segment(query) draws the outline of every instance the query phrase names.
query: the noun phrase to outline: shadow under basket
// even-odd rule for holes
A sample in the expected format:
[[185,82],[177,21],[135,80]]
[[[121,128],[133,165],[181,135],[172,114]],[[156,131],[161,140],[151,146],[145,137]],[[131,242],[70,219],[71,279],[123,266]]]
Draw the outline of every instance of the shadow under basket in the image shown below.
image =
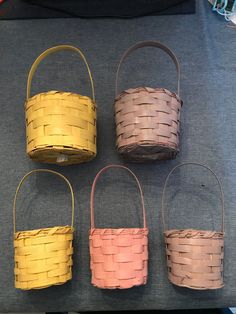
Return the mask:
[[[82,52],[78,48],[71,46],[63,45],[50,48],[42,53],[34,62],[29,73],[27,85],[27,98],[25,103],[26,125],[26,135],[27,155],[34,161],[62,165],[67,165],[87,162],[95,158],[96,154],[96,107],[93,81],[89,66]],[[32,78],[40,62],[48,55],[61,50],[69,50],[78,53],[83,60],[87,68],[89,74],[92,90],[92,98],[75,93],[59,91],[50,91],[41,93],[31,97],[30,94]]]
[[[180,84],[180,67],[177,59],[173,52],[166,46],[158,42],[149,42],[144,42],[138,43],[127,50],[122,57],[118,67],[116,79],[116,96],[114,105],[116,129],[116,147],[118,152],[125,160],[135,162],[145,162],[157,160],[174,159],[179,151],[180,112],[182,105],[182,101],[179,96]],[[175,64],[178,75],[178,89],[177,93],[172,92],[164,88],[140,87],[128,89],[118,94],[118,78],[121,65],[130,53],[139,48],[149,46],[157,47],[163,50],[171,57]]]

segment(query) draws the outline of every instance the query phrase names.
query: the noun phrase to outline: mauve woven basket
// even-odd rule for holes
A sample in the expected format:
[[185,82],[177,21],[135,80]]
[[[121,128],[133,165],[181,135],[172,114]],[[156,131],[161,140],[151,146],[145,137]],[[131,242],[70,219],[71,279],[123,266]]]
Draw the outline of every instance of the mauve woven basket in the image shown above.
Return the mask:
[[[67,165],[87,162],[96,157],[96,107],[93,81],[89,66],[83,54],[80,49],[72,46],[63,45],[50,48],[42,53],[34,62],[29,73],[27,84],[27,98],[25,103],[26,125],[26,133],[27,155],[34,161],[62,165]],[[71,92],[57,91],[49,91],[38,94],[31,97],[31,84],[33,76],[38,66],[43,59],[50,54],[54,53],[63,50],[68,50],[79,54],[87,68],[91,84],[92,92],[92,100],[90,97]]]
[[[135,286],[145,285],[147,281],[148,271],[148,229],[146,225],[146,219],[143,195],[140,183],[137,178],[131,170],[121,165],[109,165],[99,171],[94,180],[91,193],[91,227],[89,236],[90,256],[90,265],[92,276],[91,282],[95,287],[105,289],[124,289],[131,288]],[[115,229],[109,228],[95,228],[94,221],[94,195],[96,183],[99,176],[105,171],[112,167],[125,169],[130,172],[137,182],[141,197],[143,216],[143,228],[119,228]]]
[[[222,186],[216,174],[207,166],[193,162],[187,162],[176,166],[170,172],[165,181],[162,197],[162,216],[164,228],[164,237],[166,249],[168,276],[171,283],[179,286],[197,290],[218,289],[223,287],[223,269],[224,247],[224,198]],[[169,230],[165,222],[164,199],[166,187],[170,176],[175,170],[184,165],[195,165],[203,167],[211,172],[215,177],[219,186],[220,190],[222,206],[222,225],[220,231],[189,229],[175,229]]]
[[[15,281],[15,287],[22,290],[41,289],[49,287],[53,285],[61,285],[63,284],[72,278],[72,270],[73,260],[72,262],[73,248],[72,243],[73,239],[74,205],[74,194],[70,182],[61,174],[51,170],[43,169],[37,169],[29,172],[22,178],[17,188],[14,199],[13,208],[14,240],[14,257],[15,265],[14,269]],[[36,172],[47,172],[55,174],[65,180],[69,187],[71,193],[72,207],[72,216],[71,225],[61,226],[54,226],[54,227],[23,231],[16,231],[16,202],[19,191],[24,180],[30,175]]]
[[[116,78],[115,118],[116,126],[116,145],[118,153],[123,156],[125,160],[136,162],[141,162],[166,159],[174,159],[179,151],[179,139],[180,117],[180,111],[182,104],[179,94],[180,88],[180,68],[178,60],[172,51],[168,47],[158,42],[148,41],[136,44],[128,49],[121,58],[118,68]],[[172,92],[164,88],[138,87],[128,89],[118,94],[118,79],[121,65],[128,55],[137,49],[146,46],[158,47],[166,52],[172,59],[175,64],[178,74],[178,84],[177,93]]]

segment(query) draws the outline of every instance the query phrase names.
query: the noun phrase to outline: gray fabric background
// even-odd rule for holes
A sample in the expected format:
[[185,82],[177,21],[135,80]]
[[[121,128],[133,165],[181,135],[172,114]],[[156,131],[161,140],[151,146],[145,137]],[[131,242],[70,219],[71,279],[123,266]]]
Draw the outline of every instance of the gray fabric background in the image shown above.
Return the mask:
[[[235,227],[236,221],[235,200],[236,154],[235,135],[236,131],[235,82],[236,74],[235,52],[236,46],[235,29],[227,28],[223,19],[211,13],[206,1],[197,1],[197,15],[189,15],[145,17],[131,20],[107,19],[86,20],[74,19],[11,21],[0,21],[0,97],[1,101],[0,130],[1,171],[0,188],[0,311],[48,311],[117,310],[223,307],[236,305],[236,287],[235,283],[236,267],[236,236]],[[98,157],[90,163],[66,167],[47,166],[60,171],[68,177],[72,183],[76,194],[76,224],[73,280],[67,284],[39,291],[24,292],[14,288],[13,266],[12,225],[12,201],[17,184],[25,173],[33,168],[48,167],[30,162],[25,153],[25,138],[24,107],[27,74],[34,59],[45,49],[57,44],[71,44],[79,47],[85,52],[94,77],[98,109]],[[179,58],[182,70],[181,95],[184,103],[181,120],[181,152],[176,160],[149,164],[128,164],[140,179],[143,187],[147,210],[147,219],[150,230],[149,245],[149,280],[147,285],[125,291],[103,291],[91,286],[90,279],[88,244],[89,214],[89,198],[92,181],[97,170],[110,163],[123,163],[116,154],[113,109],[115,73],[119,58],[130,45],[142,40],[158,40],[170,46]],[[173,166],[181,162],[190,160],[205,163],[214,169],[222,180],[226,197],[225,216],[226,237],[225,242],[225,287],[220,291],[201,292],[178,288],[170,284],[167,279],[160,213],[161,192],[166,175]],[[167,196],[170,227],[220,228],[220,213],[218,191],[214,179],[203,170],[189,166],[176,172],[169,185]],[[70,223],[68,191],[62,181],[50,175],[41,174],[31,177],[23,188],[18,201],[17,230]],[[96,195],[96,221],[98,226],[137,226],[141,224],[138,194],[132,179],[122,171],[112,170],[100,180]],[[127,60],[122,69],[120,89],[142,85],[161,86],[174,90],[176,85],[176,73],[173,65],[164,53],[154,48],[148,48],[136,52]],[[33,93],[52,89],[71,90],[84,94],[90,94],[87,75],[80,59],[74,54],[65,52],[51,56],[42,63],[33,81]]]

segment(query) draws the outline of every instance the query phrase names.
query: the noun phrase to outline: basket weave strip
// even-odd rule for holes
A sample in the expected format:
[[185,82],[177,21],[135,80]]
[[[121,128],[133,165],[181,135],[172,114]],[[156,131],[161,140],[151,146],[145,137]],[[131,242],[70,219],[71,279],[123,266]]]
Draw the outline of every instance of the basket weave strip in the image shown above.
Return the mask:
[[[27,85],[27,97],[25,105],[26,121],[27,153],[34,161],[65,165],[89,161],[96,156],[96,107],[93,81],[89,66],[82,52],[78,48],[71,46],[63,45],[50,48],[41,54],[34,62],[29,73]],[[84,61],[88,71],[90,79],[92,91],[92,99],[86,96],[68,92],[52,91],[38,94],[32,97],[30,95],[32,78],[39,64],[44,58],[50,54],[61,50],[71,50],[78,53]]]
[[[15,278],[15,287],[23,290],[47,288],[52,285],[61,285],[72,278],[72,263],[73,248],[72,243],[73,239],[74,207],[74,195],[72,187],[69,181],[61,174],[52,170],[44,169],[36,169],[27,173],[21,180],[17,187],[14,199],[13,206],[14,243],[14,256],[15,266],[14,270]],[[37,230],[16,231],[16,202],[19,191],[26,178],[36,172],[47,172],[55,174],[63,179],[68,185],[71,193],[72,211],[71,226],[58,226],[49,228],[35,229]]]
[[[91,212],[91,226],[89,238],[90,254],[90,266],[92,274],[92,284],[98,288],[109,289],[125,289],[141,285],[146,284],[147,280],[148,266],[148,230],[146,224],[146,219],[143,194],[139,180],[131,170],[121,165],[109,165],[100,170],[95,177],[92,187],[90,200]],[[95,228],[94,221],[94,196],[96,184],[99,177],[102,173],[112,167],[126,169],[134,178],[138,186],[141,197],[143,220],[143,228],[120,228],[116,229],[106,228],[103,229]]]
[[164,233],[165,237],[168,272],[168,276],[171,282],[180,286],[189,287],[193,289],[217,289],[223,287],[223,247],[224,249],[223,233],[219,232],[188,229],[186,230],[170,230]]
[[15,275],[15,287],[26,290],[31,289],[39,289],[48,287],[52,285],[59,285],[64,283],[72,278],[72,258],[73,250],[72,246],[73,234],[73,229],[69,226],[65,226],[61,227],[56,227],[29,231],[17,232],[14,237],[15,259],[15,267],[14,271]]
[[148,229],[146,228],[142,229],[138,228],[131,229],[126,228],[122,229],[90,229],[90,250],[91,260],[90,265],[92,273],[92,284],[97,287],[107,289],[124,289],[146,284],[147,280],[148,248]]
[[63,164],[77,163],[86,159],[93,159],[96,154],[96,106],[90,98],[79,94],[51,91],[51,92],[39,94],[31,98],[27,101],[25,106],[26,110],[26,124],[27,146],[27,152],[34,160],[39,161],[55,162],[58,154],[67,154],[68,160]]
[[[164,235],[166,250],[168,273],[168,277],[171,282],[176,285],[200,290],[213,289],[217,289],[223,287],[223,270],[224,248],[224,196],[222,186],[216,174],[207,166],[194,162],[187,162],[176,166],[171,170],[166,179],[165,182],[162,195],[162,217],[164,228]],[[167,185],[170,177],[175,170],[185,165],[195,165],[200,166],[210,171],[216,179],[220,190],[220,196],[222,207],[222,220],[221,231],[202,230],[190,229],[177,229],[169,230],[165,222],[164,203],[164,198]]]
[[177,95],[165,89],[159,88],[140,87],[133,89],[129,89],[125,91],[116,98],[115,107],[116,132],[117,136],[117,149],[124,157],[137,159],[137,161],[145,159],[174,158],[179,150],[179,133],[181,101]]

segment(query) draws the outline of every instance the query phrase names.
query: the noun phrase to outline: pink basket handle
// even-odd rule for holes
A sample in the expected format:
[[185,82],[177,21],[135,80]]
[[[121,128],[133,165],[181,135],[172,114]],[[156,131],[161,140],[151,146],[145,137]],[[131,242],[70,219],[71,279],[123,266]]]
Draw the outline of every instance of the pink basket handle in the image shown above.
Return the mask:
[[108,165],[100,170],[96,175],[93,182],[91,191],[90,200],[91,219],[91,228],[92,230],[95,226],[94,219],[94,196],[96,184],[98,179],[102,173],[111,168],[119,168],[127,170],[134,178],[136,181],[140,194],[142,207],[143,221],[143,228],[145,228],[147,227],[146,222],[146,212],[144,203],[144,199],[142,190],[141,185],[138,179],[134,173],[128,168],[124,166],[120,165]]
[[162,205],[162,220],[165,232],[168,228],[168,224],[165,223],[165,219],[164,200],[166,188],[170,177],[175,170],[185,165],[196,165],[204,168],[208,170],[212,173],[216,180],[218,184],[220,191],[220,197],[222,208],[221,224],[221,228],[222,234],[224,231],[224,195],[222,185],[219,179],[213,170],[211,169],[207,166],[206,165],[195,162],[186,162],[176,166],[172,169],[168,175],[165,180],[164,186],[162,194],[162,201],[161,199]]
[[157,41],[143,41],[145,42],[140,42],[132,46],[127,50],[125,52],[121,58],[119,63],[116,75],[116,97],[118,94],[118,81],[120,69],[121,66],[127,57],[134,51],[140,48],[145,47],[156,47],[163,50],[164,51],[170,56],[174,63],[176,67],[178,77],[177,80],[177,93],[179,97],[180,95],[180,67],[179,62],[176,56],[170,48],[169,48],[165,45]]

